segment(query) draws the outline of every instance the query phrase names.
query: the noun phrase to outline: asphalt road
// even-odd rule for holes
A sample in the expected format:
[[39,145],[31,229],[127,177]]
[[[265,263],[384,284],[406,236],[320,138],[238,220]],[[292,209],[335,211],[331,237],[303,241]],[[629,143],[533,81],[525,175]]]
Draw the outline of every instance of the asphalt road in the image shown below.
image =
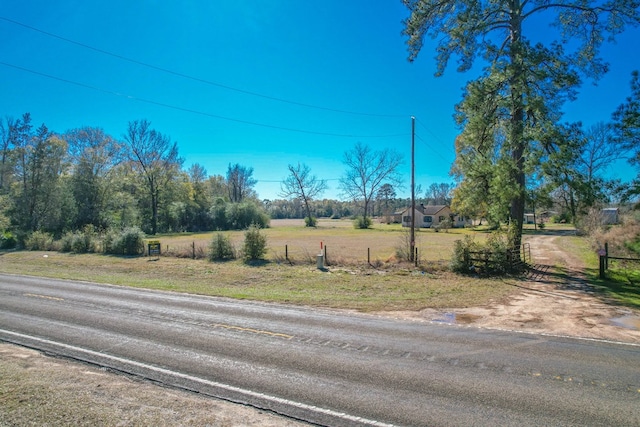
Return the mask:
[[403,425],[412,426],[507,425],[528,426],[557,425],[640,426],[640,346],[625,344],[481,329],[441,324],[392,320],[371,316],[270,304],[248,302],[76,282],[7,275],[0,275],[0,339],[150,378],[155,381],[251,405],[321,425]]

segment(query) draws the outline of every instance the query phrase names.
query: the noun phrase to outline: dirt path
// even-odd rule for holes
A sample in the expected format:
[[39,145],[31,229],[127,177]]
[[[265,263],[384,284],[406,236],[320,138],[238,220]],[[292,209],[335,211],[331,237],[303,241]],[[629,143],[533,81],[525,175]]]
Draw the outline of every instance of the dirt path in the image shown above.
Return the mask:
[[444,312],[428,308],[418,313],[393,313],[398,317],[411,318],[469,325],[490,328],[532,332],[636,343],[640,343],[640,311],[617,307],[608,304],[590,288],[583,273],[585,265],[581,260],[562,250],[562,234],[533,236],[528,239],[535,268],[529,275],[526,281],[506,280],[520,290],[517,294],[504,301],[496,301],[486,306],[448,310]]

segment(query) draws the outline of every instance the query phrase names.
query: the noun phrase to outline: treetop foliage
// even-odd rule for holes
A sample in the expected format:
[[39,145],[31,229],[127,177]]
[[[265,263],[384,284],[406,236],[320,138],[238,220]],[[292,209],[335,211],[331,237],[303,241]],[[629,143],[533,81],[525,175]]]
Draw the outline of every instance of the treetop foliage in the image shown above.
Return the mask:
[[[598,79],[608,67],[597,55],[603,42],[612,40],[628,25],[637,26],[640,22],[639,2],[635,0],[617,0],[601,1],[583,0],[535,1],[402,0],[411,13],[404,22],[410,61],[415,60],[424,45],[424,38],[437,39],[437,75],[442,75],[452,57],[458,59],[458,71],[468,71],[479,57],[484,62],[481,76],[467,85],[463,99],[456,109],[456,119],[462,130],[456,142],[456,163],[452,170],[459,182],[453,204],[465,210],[475,206],[502,222],[507,219],[517,227],[511,244],[518,247],[521,242],[528,177],[535,175],[540,165],[564,143],[559,130],[562,104],[575,98],[582,75]],[[538,40],[540,22],[550,23],[557,31],[556,35],[547,32]]]

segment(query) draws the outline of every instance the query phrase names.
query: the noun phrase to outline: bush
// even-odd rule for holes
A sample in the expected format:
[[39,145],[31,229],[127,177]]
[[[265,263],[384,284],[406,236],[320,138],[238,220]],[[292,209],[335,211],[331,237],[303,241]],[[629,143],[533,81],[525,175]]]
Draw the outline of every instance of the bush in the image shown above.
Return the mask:
[[5,233],[0,234],[0,249],[13,249],[15,248],[17,244],[17,240],[15,236],[10,232],[8,231],[3,232]]
[[470,236],[466,236],[464,240],[458,240],[454,242],[454,250],[451,265],[451,269],[456,272],[465,274],[472,273],[478,273],[494,275],[502,275],[510,273],[515,273],[521,270],[523,264],[518,262],[515,258],[519,256],[519,250],[514,250],[510,247],[508,233],[496,232],[490,235],[484,244],[480,244],[474,241]]
[[249,227],[245,233],[245,237],[243,251],[243,256],[245,260],[254,260],[263,259],[267,249],[267,237],[260,232],[260,227],[254,224]]
[[51,234],[40,231],[36,231],[27,236],[24,243],[25,250],[40,251],[47,251],[53,249],[53,238]]
[[105,253],[121,255],[140,255],[144,254],[144,234],[138,227],[130,227],[118,232],[111,232],[106,235],[103,241]]
[[304,219],[306,228],[307,227],[316,227],[317,225],[317,218],[313,217],[305,217]]
[[450,228],[452,228],[453,223],[451,219],[449,218],[445,218],[445,219],[435,226],[432,228],[436,231],[434,232],[440,232],[438,231],[443,230],[447,233]]
[[479,246],[471,236],[467,235],[463,240],[455,240],[454,245],[453,254],[451,264],[452,271],[465,274],[472,272],[472,265],[470,253],[479,250]]
[[[411,259],[411,236],[409,228],[403,228],[395,249],[395,256],[398,261],[409,262]],[[414,237],[414,248],[418,246],[419,234],[415,232]]]
[[84,253],[91,253],[96,251],[97,242],[96,241],[95,234],[91,228],[87,228],[82,232],[68,233],[63,236],[61,240],[61,246],[60,250],[63,252]]
[[209,248],[209,261],[217,261],[235,259],[235,251],[229,237],[221,233],[216,233],[213,238]]
[[354,228],[359,229],[368,229],[372,224],[372,220],[370,217],[358,216],[354,219],[353,225],[354,223]]
[[571,221],[571,217],[569,213],[568,212],[564,212],[564,213],[553,215],[550,220],[554,223],[570,223]]
[[262,228],[269,227],[270,218],[262,209],[253,202],[231,203],[225,203],[223,199],[218,199],[210,209],[209,214],[214,228],[218,230],[240,230],[248,228],[250,225],[255,224]]

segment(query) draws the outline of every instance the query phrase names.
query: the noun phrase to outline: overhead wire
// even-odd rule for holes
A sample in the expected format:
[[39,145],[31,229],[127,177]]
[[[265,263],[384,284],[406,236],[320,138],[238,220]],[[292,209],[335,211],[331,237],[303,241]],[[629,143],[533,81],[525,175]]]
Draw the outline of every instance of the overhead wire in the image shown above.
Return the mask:
[[285,127],[239,119],[215,114],[169,104],[161,102],[133,96],[87,84],[55,76],[12,64],[0,61],[1,65],[62,82],[124,98],[162,107],[218,119],[261,127],[292,132],[325,136],[349,138],[391,138],[408,136],[408,133],[380,135],[362,135],[344,134],[309,130]]
[[439,136],[434,133],[430,128],[426,126],[426,124],[422,122],[419,118],[416,118],[416,122],[419,124],[430,134],[439,142],[444,146],[448,146],[447,145],[444,141],[441,140]]
[[416,133],[415,135],[417,139],[421,141],[426,148],[427,148],[434,153],[439,157],[446,162],[448,162],[451,160],[446,159],[442,153],[441,153],[432,147],[434,146],[428,144],[420,135]]
[[80,42],[43,30],[21,22],[0,15],[0,20],[11,23],[62,41],[112,57],[148,68],[175,76],[187,79],[201,83],[252,96],[303,107],[345,114],[376,117],[404,117],[409,116],[404,114],[381,114],[355,111],[332,108],[306,103],[281,98],[243,89],[182,73],[128,57],[102,49]]

